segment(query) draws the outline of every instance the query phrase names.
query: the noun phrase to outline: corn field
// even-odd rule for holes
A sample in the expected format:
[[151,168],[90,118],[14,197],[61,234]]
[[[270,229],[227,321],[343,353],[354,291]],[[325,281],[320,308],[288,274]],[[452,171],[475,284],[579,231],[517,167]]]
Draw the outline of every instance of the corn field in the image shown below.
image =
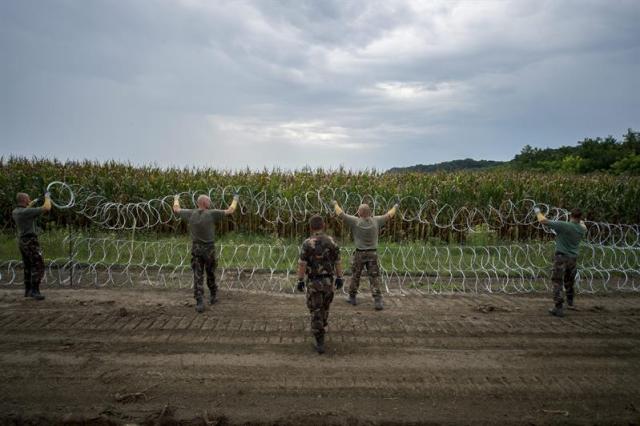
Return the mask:
[[[372,203],[378,215],[397,202],[401,202],[401,210],[411,212],[417,220],[395,220],[384,232],[383,238],[389,241],[424,240],[434,239],[441,242],[465,242],[470,227],[482,227],[490,218],[474,213],[477,209],[526,215],[531,206],[518,200],[532,200],[559,208],[581,207],[590,221],[598,222],[640,224],[640,179],[602,174],[581,175],[545,174],[504,170],[496,171],[423,174],[388,174],[375,171],[353,172],[342,170],[319,170],[305,169],[293,172],[276,170],[252,171],[218,171],[210,169],[165,169],[150,166],[142,167],[119,163],[63,162],[36,159],[10,158],[0,160],[0,228],[8,231],[13,228],[11,214],[17,192],[28,192],[33,198],[40,197],[52,181],[61,181],[96,197],[122,204],[148,203],[152,200],[162,201],[175,194],[183,193],[183,206],[188,207],[194,195],[209,192],[216,207],[223,207],[229,202],[234,191],[239,191],[246,214],[239,214],[220,224],[219,232],[237,231],[241,233],[298,239],[307,233],[306,220],[311,213],[322,213],[329,219],[329,229],[339,237],[343,232],[341,224],[329,215],[326,205],[316,201],[337,198],[353,214],[359,202]],[[492,238],[504,240],[526,240],[543,236],[544,232],[538,227],[502,221]],[[91,219],[68,210],[53,209],[45,226],[88,229],[96,225]],[[153,230],[161,233],[174,232],[185,224],[175,221],[154,223]],[[434,218],[451,226],[434,226],[428,222]],[[60,188],[59,201],[65,197],[64,191]]]

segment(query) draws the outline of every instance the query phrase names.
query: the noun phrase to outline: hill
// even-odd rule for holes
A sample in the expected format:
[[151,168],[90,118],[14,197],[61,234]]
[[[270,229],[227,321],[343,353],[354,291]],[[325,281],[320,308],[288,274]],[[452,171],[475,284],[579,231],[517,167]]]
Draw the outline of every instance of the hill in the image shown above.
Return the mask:
[[469,158],[461,160],[456,160],[438,163],[426,165],[421,164],[407,167],[396,167],[388,170],[389,173],[408,173],[413,172],[424,173],[428,173],[442,171],[449,171],[472,170],[485,169],[505,164],[505,162],[488,160],[476,160]]
[[494,168],[498,166],[503,166],[507,168],[522,171],[557,172],[563,173],[580,174],[600,172],[624,175],[640,175],[640,133],[630,128],[623,136],[622,140],[618,140],[611,136],[604,138],[586,138],[575,146],[562,146],[558,148],[537,148],[527,145],[511,160],[506,162],[486,160],[474,160],[469,158],[462,160],[456,160],[427,165],[420,164],[408,167],[398,167],[389,169],[387,173],[428,173],[446,171],[469,171]]

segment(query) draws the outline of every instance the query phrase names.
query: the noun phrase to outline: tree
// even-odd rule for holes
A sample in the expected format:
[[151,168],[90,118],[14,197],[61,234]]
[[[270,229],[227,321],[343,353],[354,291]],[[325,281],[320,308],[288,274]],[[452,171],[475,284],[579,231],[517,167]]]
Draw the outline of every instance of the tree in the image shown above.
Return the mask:
[[615,173],[621,174],[640,175],[640,155],[631,155],[613,164],[612,169]]

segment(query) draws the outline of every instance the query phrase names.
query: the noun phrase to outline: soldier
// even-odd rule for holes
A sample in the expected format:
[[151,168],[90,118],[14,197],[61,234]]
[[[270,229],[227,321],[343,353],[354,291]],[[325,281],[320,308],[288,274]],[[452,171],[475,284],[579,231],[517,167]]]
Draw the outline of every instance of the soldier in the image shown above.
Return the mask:
[[22,257],[24,268],[24,273],[25,297],[30,297],[36,300],[44,300],[45,298],[40,292],[40,284],[44,274],[44,261],[42,251],[39,244],[38,237],[39,230],[36,226],[36,220],[41,214],[49,212],[52,206],[49,194],[45,194],[45,200],[42,207],[32,207],[35,201],[31,201],[29,195],[25,193],[18,193],[16,199],[17,203],[17,207],[13,210],[12,215],[17,227],[19,249]]
[[[328,324],[329,308],[334,296],[334,283],[336,289],[342,288],[343,282],[339,248],[335,241],[324,233],[325,225],[323,218],[317,215],[310,218],[310,230],[312,235],[303,242],[300,252],[297,291],[304,292],[305,284],[305,273],[307,277],[307,284],[306,303],[311,315],[311,329],[316,341],[315,349],[320,354],[325,353],[324,342],[325,328]],[[335,283],[332,281],[335,274]]]
[[539,208],[535,207],[534,209],[537,219],[540,223],[548,226],[556,232],[556,247],[554,257],[552,276],[553,288],[553,295],[555,306],[549,310],[549,314],[559,317],[564,317],[563,306],[563,285],[566,293],[567,304],[569,309],[575,309],[574,304],[574,284],[577,271],[577,259],[580,241],[583,239],[586,233],[586,226],[582,220],[582,213],[580,209],[576,208],[570,211],[570,222],[548,220],[541,212]]
[[217,285],[215,279],[216,260],[214,242],[214,224],[227,215],[235,213],[239,197],[235,194],[231,206],[225,210],[210,209],[211,201],[207,195],[200,195],[197,200],[197,209],[184,209],[180,207],[178,194],[174,197],[173,210],[177,215],[188,223],[192,242],[192,255],[191,264],[194,275],[194,296],[196,300],[196,311],[201,314],[204,310],[204,294],[203,281],[205,272],[207,277],[207,285],[210,291],[210,304],[217,303]]
[[375,310],[383,310],[383,305],[379,277],[379,263],[377,253],[378,236],[380,228],[390,219],[395,215],[398,207],[397,204],[384,215],[372,217],[372,211],[368,204],[361,204],[358,209],[358,217],[354,216],[348,215],[343,211],[336,201],[333,202],[336,214],[343,219],[346,224],[350,227],[356,248],[354,254],[352,261],[352,277],[347,302],[354,306],[357,304],[356,297],[359,288],[361,273],[365,267],[369,277],[371,290],[374,301]]

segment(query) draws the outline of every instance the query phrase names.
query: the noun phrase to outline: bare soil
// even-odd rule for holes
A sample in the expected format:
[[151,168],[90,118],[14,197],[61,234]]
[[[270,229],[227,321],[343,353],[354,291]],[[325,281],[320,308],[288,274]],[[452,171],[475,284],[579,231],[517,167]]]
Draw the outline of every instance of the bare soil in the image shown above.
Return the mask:
[[219,303],[197,315],[190,290],[132,289],[47,289],[45,302],[26,300],[19,289],[0,289],[0,424],[127,424],[298,425],[334,424],[339,425],[472,424],[640,424],[640,297],[632,294],[578,297],[579,308],[561,319],[549,316],[550,296],[460,295],[393,295],[385,298],[386,310],[376,313],[369,295],[360,296],[361,303],[353,308],[338,296],[332,307],[326,354],[314,353],[303,295],[241,290],[222,290]]

